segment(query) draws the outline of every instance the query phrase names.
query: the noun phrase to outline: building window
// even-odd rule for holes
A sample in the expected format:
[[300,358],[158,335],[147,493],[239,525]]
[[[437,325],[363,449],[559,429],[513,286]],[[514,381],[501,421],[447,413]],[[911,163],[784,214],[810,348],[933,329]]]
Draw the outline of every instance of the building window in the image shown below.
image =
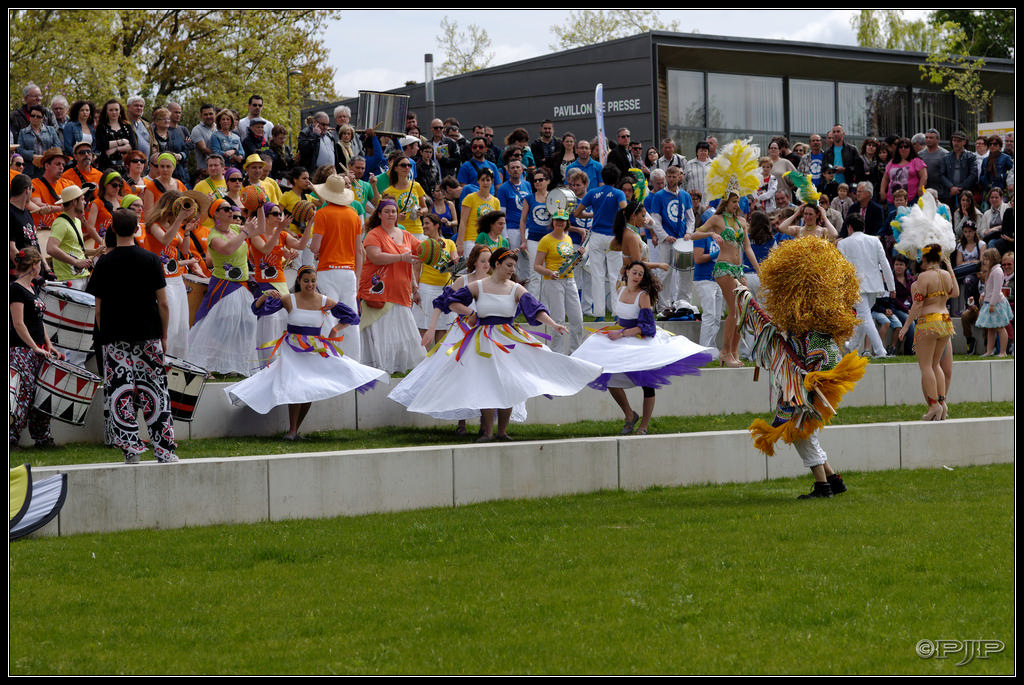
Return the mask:
[[823,134],[831,129],[837,121],[835,112],[836,90],[835,82],[829,81],[818,81],[791,79],[789,83],[790,133],[795,137],[806,137],[813,133]]
[[775,133],[785,130],[782,78],[731,74],[720,74],[710,73],[708,77],[708,127],[713,130],[734,130],[739,135],[758,132]]
[[881,85],[845,83],[840,83],[838,87],[838,105],[837,122],[842,124],[848,137],[859,140],[870,135],[884,138],[890,135],[905,135],[906,125],[905,117],[908,110],[907,93],[905,88]]
[[953,95],[944,92],[916,88],[912,90],[914,101],[913,112],[913,122],[909,129],[909,135],[925,131],[930,128],[934,128],[939,131],[939,140],[949,140],[954,129],[959,127],[954,118],[953,103]]

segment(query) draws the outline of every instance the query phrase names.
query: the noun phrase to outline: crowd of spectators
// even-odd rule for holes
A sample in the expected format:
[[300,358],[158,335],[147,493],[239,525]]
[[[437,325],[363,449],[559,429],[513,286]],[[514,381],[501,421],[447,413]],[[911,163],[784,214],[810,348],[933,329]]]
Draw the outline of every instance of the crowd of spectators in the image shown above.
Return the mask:
[[[37,235],[71,210],[60,198],[66,186],[97,187],[78,217],[82,249],[71,243],[41,245],[45,272],[60,275],[87,273],[88,253],[104,245],[104,210],[135,197],[148,215],[163,192],[195,189],[236,208],[239,224],[249,218],[239,195],[246,185],[258,185],[286,220],[299,199],[325,205],[315,189],[341,176],[366,235],[384,200],[391,198],[398,210],[398,225],[417,241],[424,239],[423,218],[454,244],[454,258],[467,257],[475,244],[508,244],[527,253],[517,276],[536,290],[540,280],[531,268],[537,244],[551,224],[540,198],[563,186],[572,201],[568,234],[577,247],[591,233],[589,267],[577,270],[583,312],[601,320],[619,276],[612,230],[614,215],[638,194],[638,184],[646,185],[646,223],[638,228],[650,251],[672,260],[671,244],[702,226],[716,202],[707,193],[708,172],[720,144],[713,135],[697,143],[690,158],[669,138],[646,145],[623,126],[612,134],[605,164],[595,157],[600,142],[582,132],[556,131],[554,121],[542,121],[535,134],[519,126],[502,138],[487,124],[474,124],[468,132],[454,116],[422,123],[410,112],[403,136],[355,129],[347,106],[315,113],[295,132],[262,117],[263,99],[254,93],[240,110],[203,102],[198,123],[183,122],[181,104],[169,101],[151,109],[142,97],[96,103],[53,96],[45,106],[40,88],[31,83],[23,89],[24,104],[10,114],[11,219],[10,252],[38,244]],[[970,137],[958,130],[944,148],[935,129],[907,136],[867,137],[856,147],[839,124],[802,142],[772,137],[761,161],[764,183],[757,193],[742,199],[742,212],[766,214],[767,224],[754,249],[762,254],[793,233],[779,227],[799,227],[842,243],[855,230],[882,243],[887,268],[899,270],[895,287],[871,300],[873,317],[887,341],[887,354],[895,351],[894,331],[906,315],[916,264],[895,254],[892,221],[928,191],[946,205],[960,246],[954,258],[965,293],[954,314],[976,308],[984,297],[985,279],[979,277],[980,255],[993,246],[1010,265],[1006,278],[1012,299],[1014,136]],[[821,208],[805,211],[795,203],[790,171],[804,173],[822,194]],[[670,269],[662,277],[675,279],[668,305],[700,297],[700,290]],[[211,261],[204,240],[195,240],[192,272],[209,277]],[[504,239],[491,218],[480,231],[482,216],[501,211]],[[318,256],[304,246],[306,257],[294,263],[315,262]],[[700,300],[693,305],[714,313],[716,305]],[[414,303],[418,275],[409,280]],[[287,226],[298,238],[302,228],[294,223]]]

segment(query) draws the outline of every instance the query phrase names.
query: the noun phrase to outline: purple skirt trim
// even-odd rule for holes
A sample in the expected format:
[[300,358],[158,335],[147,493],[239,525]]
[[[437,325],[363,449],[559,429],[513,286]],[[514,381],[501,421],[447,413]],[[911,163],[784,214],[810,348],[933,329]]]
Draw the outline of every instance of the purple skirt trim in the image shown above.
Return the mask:
[[656,369],[628,372],[621,372],[613,374],[606,373],[602,374],[588,385],[597,390],[604,391],[608,389],[608,383],[613,376],[624,376],[637,386],[656,388],[662,387],[671,383],[673,377],[688,375],[700,375],[701,368],[712,360],[712,353],[700,353]]

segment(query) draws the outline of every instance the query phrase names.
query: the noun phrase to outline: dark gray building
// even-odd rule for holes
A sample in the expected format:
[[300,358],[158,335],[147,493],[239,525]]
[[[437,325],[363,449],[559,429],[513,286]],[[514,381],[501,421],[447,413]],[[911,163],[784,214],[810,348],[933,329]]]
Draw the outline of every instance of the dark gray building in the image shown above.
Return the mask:
[[[984,86],[997,92],[993,104],[976,116],[973,107],[923,81],[920,66],[925,64],[926,54],[812,43],[747,39],[655,31],[442,79],[435,81],[435,103],[426,103],[424,83],[388,91],[409,96],[409,111],[416,113],[422,134],[428,137],[430,116],[458,118],[465,136],[476,123],[493,127],[496,144],[515,128],[524,127],[535,139],[541,121],[551,119],[557,136],[569,130],[581,138],[595,137],[595,86],[603,84],[606,135],[611,138],[620,126],[630,127],[633,137],[648,146],[667,136],[674,139],[682,153],[691,157],[696,142],[714,134],[721,141],[750,136],[765,150],[771,137],[782,133],[792,140],[806,140],[811,133],[825,133],[836,123],[843,123],[848,140],[857,144],[866,136],[910,135],[934,126],[946,141],[954,130],[975,131],[980,122],[1014,120],[1014,60],[987,59],[983,73]],[[344,103],[357,113],[357,98],[320,107],[330,114],[334,106]]]

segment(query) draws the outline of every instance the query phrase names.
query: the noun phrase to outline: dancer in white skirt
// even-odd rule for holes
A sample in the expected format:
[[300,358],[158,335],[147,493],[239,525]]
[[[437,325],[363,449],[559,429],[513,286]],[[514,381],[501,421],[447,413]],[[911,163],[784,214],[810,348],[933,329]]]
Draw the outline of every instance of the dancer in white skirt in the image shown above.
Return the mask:
[[415,254],[419,241],[398,224],[398,209],[394,200],[384,197],[367,222],[368,232],[363,241],[366,256],[359,282],[359,298],[362,304],[360,325],[361,345],[361,361],[391,373],[409,371],[427,354],[420,343],[421,337],[412,313],[412,296],[418,289],[413,266],[419,262]]
[[[491,272],[490,263],[491,249],[482,244],[476,244],[469,255],[470,272],[459,277],[449,286],[445,286],[432,301],[433,314],[421,342],[433,354],[446,351],[463,339],[462,327],[453,325],[456,317],[450,308],[453,294],[470,283],[487,278]],[[397,392],[390,398],[406,405],[422,388],[422,384],[433,372],[430,366],[421,363],[407,375],[402,390]],[[457,420],[456,436],[467,436],[467,420],[477,420],[480,415],[480,410],[463,408],[429,413],[431,417],[442,420]],[[525,401],[514,406],[510,420],[517,423],[526,422],[527,415]],[[468,305],[471,309],[475,309],[475,300]],[[442,330],[437,330],[440,321]],[[423,223],[426,227],[426,216]]]
[[[701,367],[712,360],[714,350],[694,343],[684,336],[671,334],[655,325],[654,311],[661,286],[643,261],[635,260],[626,268],[626,285],[620,289],[612,307],[618,323],[595,332],[573,353],[572,357],[601,365],[605,371],[589,385],[598,390],[607,390],[623,412],[625,419],[622,434],[647,434],[655,403],[655,388],[669,384],[674,376],[699,375]],[[624,389],[637,386],[643,387],[642,418],[631,408]]]
[[256,225],[264,216],[260,206],[258,217],[251,218],[244,227],[231,224],[233,208],[226,200],[218,199],[211,203],[208,214],[214,222],[208,238],[209,251],[213,266],[209,287],[196,313],[195,322],[189,332],[187,361],[211,372],[224,373],[235,373],[248,376],[258,367],[256,331],[256,316],[251,309],[253,297],[248,288],[247,239],[258,230]]
[[[516,268],[517,253],[506,248],[497,248],[490,257],[491,276],[474,282],[454,293],[450,308],[466,319],[457,321],[453,342],[447,349],[438,348],[388,396],[412,411],[429,415],[454,410],[479,410],[481,414],[481,435],[478,441],[509,440],[507,426],[516,405],[539,395],[569,396],[578,392],[601,373],[601,366],[553,352],[536,337],[513,323],[520,310],[531,324],[544,323],[564,335],[569,331],[550,317],[544,305],[530,295],[523,286],[511,280]],[[476,312],[469,307],[475,300]]]
[[[258,315],[272,315],[283,308],[287,313],[287,328],[282,337],[272,343],[273,357],[270,365],[256,374],[225,389],[233,404],[248,406],[258,413],[266,414],[274,407],[287,404],[289,409],[289,431],[283,436],[287,440],[294,440],[312,402],[344,394],[354,389],[363,393],[378,382],[389,383],[387,372],[363,365],[343,354],[338,333],[348,325],[358,324],[360,318],[351,308],[328,298],[317,291],[317,272],[312,266],[304,266],[299,270],[294,293],[283,296],[276,290],[265,291],[251,306]],[[325,337],[323,327],[334,323],[335,318],[338,322]]]

